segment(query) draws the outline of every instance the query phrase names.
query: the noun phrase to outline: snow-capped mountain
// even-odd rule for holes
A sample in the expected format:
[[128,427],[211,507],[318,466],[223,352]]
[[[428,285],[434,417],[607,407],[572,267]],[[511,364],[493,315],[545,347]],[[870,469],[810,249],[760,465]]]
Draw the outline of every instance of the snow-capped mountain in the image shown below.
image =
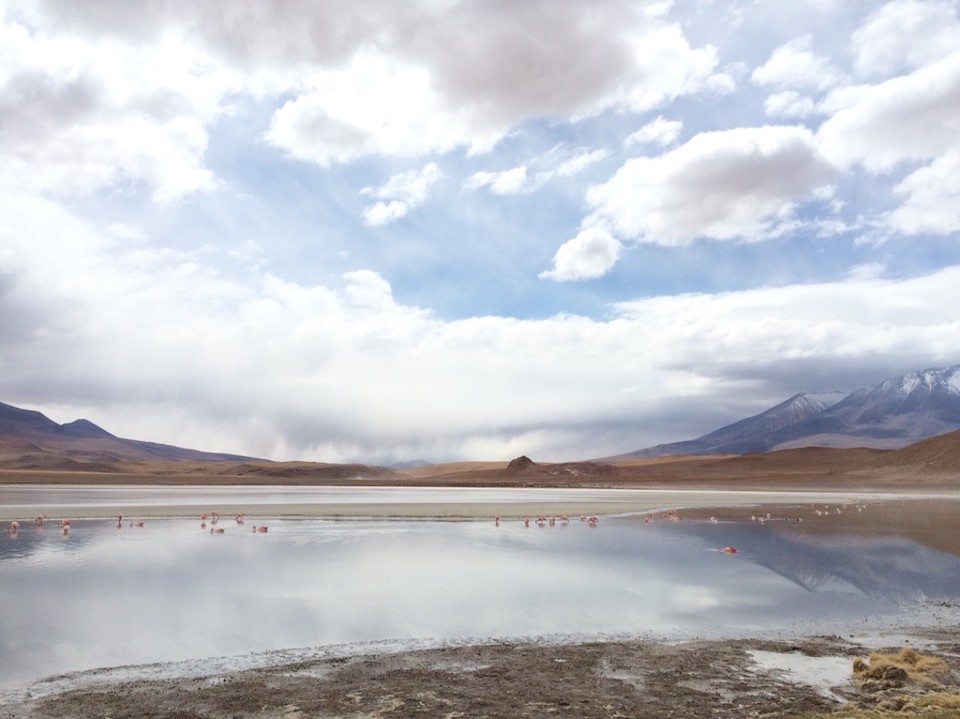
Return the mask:
[[898,448],[919,440],[960,428],[960,365],[945,369],[928,369],[882,381],[847,394],[799,394],[760,414],[737,422],[695,439],[642,449],[624,456],[633,457],[685,454],[741,454],[747,452],[806,446],[859,446],[885,448]]

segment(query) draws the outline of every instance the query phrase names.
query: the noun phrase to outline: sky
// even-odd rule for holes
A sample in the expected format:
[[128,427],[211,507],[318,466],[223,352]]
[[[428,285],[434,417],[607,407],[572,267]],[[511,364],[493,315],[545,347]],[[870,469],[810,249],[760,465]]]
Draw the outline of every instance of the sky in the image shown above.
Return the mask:
[[408,461],[506,460],[524,454],[539,462],[598,458],[698,436],[771,407],[798,392],[850,391],[909,371],[960,364],[960,2],[952,0],[684,0],[652,2],[621,0],[207,0],[0,0],[0,402],[37,410],[60,423],[84,417],[118,436],[274,459],[387,464]]

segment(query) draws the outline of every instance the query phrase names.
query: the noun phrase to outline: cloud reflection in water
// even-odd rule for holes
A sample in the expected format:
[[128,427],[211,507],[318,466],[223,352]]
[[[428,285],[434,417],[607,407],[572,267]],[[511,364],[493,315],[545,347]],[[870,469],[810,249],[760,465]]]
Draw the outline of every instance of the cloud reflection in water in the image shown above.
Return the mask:
[[[834,538],[796,537],[736,524],[716,526],[696,522],[644,524],[635,520],[605,518],[594,530],[575,520],[567,526],[524,528],[521,522],[483,522],[274,520],[265,536],[226,522],[226,534],[213,536],[188,520],[151,521],[144,529],[120,528],[103,521],[77,521],[68,539],[51,529],[24,528],[17,537],[0,536],[0,674],[8,685],[59,672],[104,666],[209,657],[292,647],[387,639],[520,637],[555,634],[680,636],[785,627],[796,621],[857,621],[880,612],[894,612],[897,599],[936,588],[960,597],[956,580],[944,584],[943,576],[960,577],[960,560],[905,540],[842,542]],[[732,557],[714,550],[728,543],[744,548]]]

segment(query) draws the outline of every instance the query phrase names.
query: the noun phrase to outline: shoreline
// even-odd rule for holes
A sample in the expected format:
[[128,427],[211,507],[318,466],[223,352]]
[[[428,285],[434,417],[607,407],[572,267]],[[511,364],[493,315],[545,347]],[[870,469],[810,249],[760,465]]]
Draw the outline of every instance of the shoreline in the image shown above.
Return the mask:
[[[735,636],[666,638],[641,636],[605,638],[568,636],[434,642],[427,640],[386,641],[273,651],[248,656],[98,669],[52,677],[0,694],[0,719],[51,719],[68,715],[77,719],[142,716],[147,704],[161,711],[150,716],[203,717],[257,716],[272,719],[296,719],[338,717],[440,716],[533,717],[562,712],[583,717],[636,716],[713,717],[732,719],[747,716],[788,717],[803,711],[810,717],[827,717],[843,706],[877,709],[876,717],[918,717],[902,708],[912,700],[920,706],[931,698],[960,699],[960,658],[955,651],[960,635],[960,605],[944,609],[949,619],[929,617],[922,625],[858,627],[857,634],[779,632],[774,637],[747,632]],[[932,683],[901,680],[862,682],[854,680],[854,660],[868,658],[873,650],[899,652],[906,648],[942,662],[948,668]],[[901,711],[886,713],[892,699],[900,702]]]
[[[373,490],[384,495],[383,499],[350,502],[320,501],[262,502],[252,496],[249,502],[217,502],[215,496],[208,501],[166,503],[127,501],[112,501],[71,503],[35,502],[0,505],[0,521],[31,522],[41,514],[54,521],[62,516],[77,519],[115,519],[118,513],[126,517],[145,519],[180,519],[197,517],[214,509],[225,518],[244,513],[248,518],[281,519],[399,520],[408,519],[463,521],[500,518],[506,521],[541,515],[597,516],[639,514],[673,508],[731,507],[776,504],[939,499],[960,501],[960,489],[939,487],[864,489],[845,488],[767,489],[722,489],[697,487],[604,489],[599,491],[622,494],[608,499],[567,498],[543,501],[502,499],[489,501],[389,501],[390,492],[411,492],[419,488],[364,487],[365,492]],[[149,485],[115,485],[106,489],[121,490],[128,488],[151,490]],[[0,490],[14,488],[53,487],[57,485],[4,485]],[[584,494],[595,490],[588,488],[541,488],[536,491],[583,489]],[[250,488],[215,485],[226,493]],[[181,488],[186,495],[193,489],[209,488],[202,485]],[[526,488],[488,488],[501,493]],[[276,484],[277,489],[301,489]],[[76,490],[79,485],[65,485],[64,489]],[[437,487],[423,487],[430,492]],[[157,485],[157,490],[170,488]],[[449,488],[454,494],[458,488]],[[100,489],[101,485],[88,485]]]

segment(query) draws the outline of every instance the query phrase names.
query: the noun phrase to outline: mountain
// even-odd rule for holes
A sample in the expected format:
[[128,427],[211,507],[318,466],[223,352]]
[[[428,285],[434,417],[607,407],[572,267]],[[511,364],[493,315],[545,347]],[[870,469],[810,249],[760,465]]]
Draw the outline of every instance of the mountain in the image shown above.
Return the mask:
[[80,419],[61,425],[51,420],[41,413],[0,403],[0,466],[11,468],[39,468],[104,469],[108,463],[119,460],[132,461],[167,460],[219,461],[247,460],[252,458],[236,455],[206,452],[156,443],[119,438],[86,419]]
[[617,458],[632,458],[684,454],[735,454],[812,446],[835,447],[856,446],[895,449],[929,437],[960,429],[960,365],[945,369],[928,369],[882,381],[847,394],[799,394],[760,414],[737,422],[695,439],[640,449]]

